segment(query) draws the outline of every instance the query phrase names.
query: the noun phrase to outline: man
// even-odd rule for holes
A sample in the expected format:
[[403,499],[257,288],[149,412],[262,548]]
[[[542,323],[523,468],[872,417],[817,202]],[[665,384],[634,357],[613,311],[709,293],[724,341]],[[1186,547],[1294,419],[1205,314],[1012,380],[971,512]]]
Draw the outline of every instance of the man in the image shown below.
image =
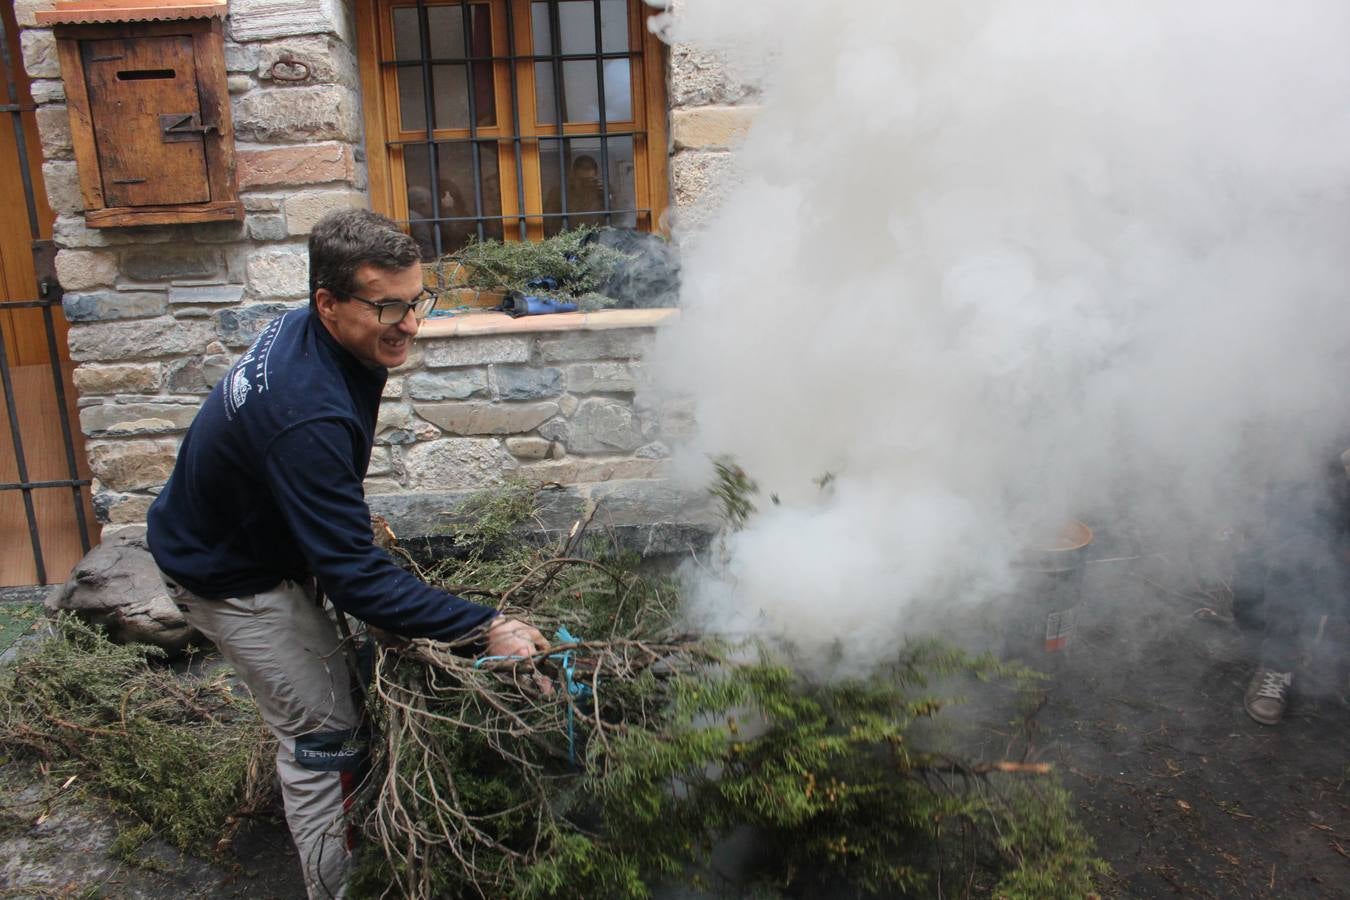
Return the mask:
[[214,642],[251,690],[267,724],[280,740],[277,759],[288,824],[298,847],[310,898],[343,895],[349,859],[342,813],[362,755],[352,681],[332,618],[315,602],[315,580],[337,609],[393,633],[451,640],[480,635],[489,655],[527,657],[549,646],[537,629],[419,582],[374,545],[362,484],[368,466],[380,398],[388,370],[405,362],[420,323],[436,300],[424,290],[418,244],[386,218],[365,210],[344,210],[324,216],[310,235],[310,307],[289,312],[270,323],[209,396],[183,440],[172,476],[148,513],[148,539],[153,556],[186,620]]
[[[606,224],[604,212],[609,206],[606,201],[599,165],[594,158],[588,155],[580,155],[573,159],[566,183],[567,228],[576,228],[584,226],[600,227]],[[544,211],[551,214],[564,212],[561,188],[555,186],[550,191],[545,204]],[[548,219],[545,227],[546,233],[552,235],[562,230],[563,218]],[[592,211],[596,214],[578,215]]]

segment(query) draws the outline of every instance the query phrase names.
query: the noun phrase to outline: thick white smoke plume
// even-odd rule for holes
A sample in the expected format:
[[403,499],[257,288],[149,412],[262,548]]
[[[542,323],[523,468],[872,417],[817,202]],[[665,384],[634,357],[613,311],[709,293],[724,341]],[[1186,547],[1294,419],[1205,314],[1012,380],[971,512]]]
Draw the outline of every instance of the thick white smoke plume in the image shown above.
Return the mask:
[[[782,505],[760,498],[760,515],[730,543],[729,578],[704,582],[700,597],[722,627],[756,626],[808,644],[840,639],[865,655],[904,634],[919,607],[982,598],[1004,586],[1010,561],[1049,523],[1106,516],[1191,534],[1231,525],[1260,482],[1306,471],[1350,434],[1350,380],[1350,5],[1341,0],[1130,0],[852,0],[846,3],[785,3],[780,0],[683,0],[671,25],[675,40],[726,52],[733,66],[762,75],[764,104],[736,161],[738,181],[710,198],[718,208],[699,231],[684,235],[683,320],[662,334],[654,366],[664,389],[692,395],[700,433],[690,459],[730,452]],[[827,471],[836,477],[825,491],[812,482]]]

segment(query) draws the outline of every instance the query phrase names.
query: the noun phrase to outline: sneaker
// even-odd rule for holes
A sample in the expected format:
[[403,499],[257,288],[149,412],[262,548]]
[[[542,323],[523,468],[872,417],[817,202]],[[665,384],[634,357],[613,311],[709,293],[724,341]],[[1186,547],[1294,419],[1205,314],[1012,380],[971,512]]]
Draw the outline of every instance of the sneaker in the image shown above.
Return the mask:
[[1279,672],[1260,666],[1256,671],[1247,689],[1244,702],[1245,710],[1252,719],[1264,725],[1276,725],[1281,721],[1288,703],[1288,698],[1293,678],[1293,672]]

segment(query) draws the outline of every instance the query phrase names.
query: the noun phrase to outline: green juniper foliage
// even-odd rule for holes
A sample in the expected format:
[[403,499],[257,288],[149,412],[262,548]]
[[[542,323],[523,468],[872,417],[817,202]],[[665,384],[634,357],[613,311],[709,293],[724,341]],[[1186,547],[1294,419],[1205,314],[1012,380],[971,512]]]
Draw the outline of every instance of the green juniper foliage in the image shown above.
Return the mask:
[[270,759],[275,749],[250,699],[231,691],[223,671],[208,679],[183,678],[161,663],[162,651],[143,645],[120,646],[111,642],[102,630],[65,613],[55,621],[53,637],[32,642],[17,659],[0,671],[0,735],[15,751],[47,761],[53,779],[79,775],[79,783],[132,814],[180,849],[211,848],[230,832],[230,819],[265,806],[271,790]]
[[[537,660],[553,687],[547,694],[528,671],[476,666],[471,656],[424,641],[379,650],[367,708],[376,734],[372,766],[354,814],[365,839],[350,896],[580,898],[643,898],[666,881],[726,896],[813,896],[827,886],[883,897],[929,897],[943,890],[1009,898],[1082,897],[1103,867],[1051,774],[999,761],[970,760],[962,751],[979,717],[940,729],[965,693],[1010,710],[1028,687],[1028,672],[930,642],[909,644],[867,678],[815,681],[793,668],[790,652],[729,644],[679,631],[674,586],[580,526],[552,541],[520,539],[535,510],[538,489],[514,481],[460,510],[456,556],[421,574],[535,623],[551,638],[563,626],[579,643],[553,642],[571,656]],[[97,630],[63,617],[55,634],[0,671],[0,733],[13,751],[46,760],[56,778],[73,774],[182,848],[210,849],[241,813],[259,809],[270,786],[270,745],[251,705],[219,676],[199,680],[173,674],[147,648],[114,646]],[[738,884],[721,882],[710,864],[712,849],[731,834],[749,835],[752,848]]]
[[[1072,820],[1066,796],[1047,774],[962,761],[957,746],[929,725],[966,689],[1002,693],[1007,706],[1035,679],[1026,670],[931,643],[914,643],[867,678],[816,683],[766,651],[673,634],[669,585],[649,579],[599,545],[573,559],[564,547],[505,542],[509,564],[474,553],[441,566],[435,576],[447,584],[472,585],[500,598],[547,632],[562,624],[585,641],[575,652],[596,695],[571,705],[532,696],[518,680],[445,657],[435,664],[409,654],[385,653],[380,662],[373,694],[383,739],[375,791],[366,793],[360,815],[369,842],[352,896],[379,896],[393,884],[400,895],[426,897],[508,896],[530,898],[648,897],[660,881],[677,881],[729,896],[806,896],[832,882],[875,896],[932,896],[941,883],[971,885],[979,894],[1031,898],[1084,896],[1101,868],[1089,839]],[[729,834],[750,831],[754,847],[743,884],[722,884],[708,865],[712,848]],[[509,489],[475,507],[499,536],[511,532],[511,517],[529,518],[520,489]],[[737,497],[750,480],[727,460]],[[640,656],[643,648],[660,647],[653,659]]]
[[[587,226],[563,231],[545,240],[504,242],[493,239],[483,241],[471,240],[464,248],[438,261],[435,266],[440,288],[460,283],[480,291],[516,291],[575,302],[584,310],[614,306],[614,300],[597,292],[621,264],[630,259],[629,254],[585,240],[595,229]],[[554,290],[527,287],[530,282],[540,278],[554,278],[559,286]]]

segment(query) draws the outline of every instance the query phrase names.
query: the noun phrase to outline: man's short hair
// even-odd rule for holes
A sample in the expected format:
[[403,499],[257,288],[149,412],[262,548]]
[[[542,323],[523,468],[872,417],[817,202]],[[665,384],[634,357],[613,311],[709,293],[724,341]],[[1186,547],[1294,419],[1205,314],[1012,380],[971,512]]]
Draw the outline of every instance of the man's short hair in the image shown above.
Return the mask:
[[400,271],[420,262],[421,256],[419,244],[387,217],[366,209],[350,208],[327,213],[314,227],[308,240],[310,302],[313,307],[318,288],[324,288],[343,295],[351,295],[357,288],[355,277],[357,270],[366,264],[390,272]]

